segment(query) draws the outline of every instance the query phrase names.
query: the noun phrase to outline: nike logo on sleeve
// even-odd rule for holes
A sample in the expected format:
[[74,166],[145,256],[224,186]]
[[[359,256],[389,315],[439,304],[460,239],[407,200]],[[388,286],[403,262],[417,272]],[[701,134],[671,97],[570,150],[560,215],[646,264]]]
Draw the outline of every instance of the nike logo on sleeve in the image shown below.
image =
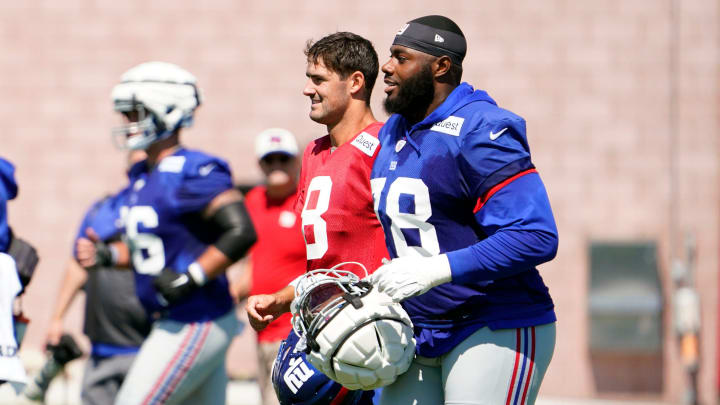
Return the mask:
[[499,131],[500,132],[495,133],[492,131],[490,131],[489,136],[490,140],[494,141],[495,140],[503,134],[508,128],[506,127]]

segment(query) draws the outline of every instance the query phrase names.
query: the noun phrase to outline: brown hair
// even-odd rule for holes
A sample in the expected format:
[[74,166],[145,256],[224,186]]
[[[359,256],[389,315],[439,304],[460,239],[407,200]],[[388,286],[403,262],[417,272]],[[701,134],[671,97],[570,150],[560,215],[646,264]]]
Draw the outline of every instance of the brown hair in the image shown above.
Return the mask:
[[356,34],[349,32],[336,32],[321,39],[316,42],[308,41],[304,52],[309,62],[317,63],[320,58],[328,69],[336,73],[343,79],[357,71],[361,72],[365,78],[366,103],[369,104],[371,95],[379,70],[378,56],[371,42]]

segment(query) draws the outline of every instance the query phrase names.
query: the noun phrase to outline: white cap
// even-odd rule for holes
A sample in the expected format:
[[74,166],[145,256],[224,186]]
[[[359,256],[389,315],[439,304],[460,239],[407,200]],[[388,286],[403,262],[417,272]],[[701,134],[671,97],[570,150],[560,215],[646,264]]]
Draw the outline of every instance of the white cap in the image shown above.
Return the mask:
[[298,152],[298,146],[294,136],[290,131],[279,128],[270,128],[262,132],[256,137],[255,146],[256,158],[261,159],[267,155],[273,153],[282,153],[295,157]]

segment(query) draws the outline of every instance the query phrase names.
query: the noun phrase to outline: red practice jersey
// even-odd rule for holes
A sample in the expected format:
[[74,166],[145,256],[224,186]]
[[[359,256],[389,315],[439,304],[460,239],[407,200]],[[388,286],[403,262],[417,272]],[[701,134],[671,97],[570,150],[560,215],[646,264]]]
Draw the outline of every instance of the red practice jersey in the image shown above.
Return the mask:
[[[353,261],[362,263],[370,273],[380,266],[383,258],[389,257],[385,243],[383,231],[375,213],[370,183],[370,172],[380,149],[380,144],[377,135],[383,124],[378,122],[371,124],[349,141],[332,151],[330,135],[319,138],[306,147],[303,157],[298,197],[295,208],[302,218],[302,229],[306,244],[307,270],[327,269],[342,262]],[[347,270],[353,271],[362,277],[361,271],[356,271],[356,266],[342,266]]]
[[[257,234],[257,241],[250,250],[250,256],[252,268],[252,282],[251,295],[264,294],[271,294],[285,287],[293,280],[305,272],[306,261],[304,240],[300,228],[300,218],[294,210],[294,204],[297,197],[296,192],[281,201],[274,201],[267,198],[265,186],[257,186],[247,193],[245,203]],[[291,328],[290,313],[286,313],[276,321],[271,323],[263,330],[258,333],[258,341],[278,341],[284,339],[288,334]]]

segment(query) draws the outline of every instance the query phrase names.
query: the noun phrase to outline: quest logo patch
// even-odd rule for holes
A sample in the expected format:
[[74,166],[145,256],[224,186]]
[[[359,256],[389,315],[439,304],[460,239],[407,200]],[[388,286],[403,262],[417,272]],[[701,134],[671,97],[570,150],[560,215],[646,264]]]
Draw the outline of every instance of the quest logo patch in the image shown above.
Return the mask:
[[431,127],[431,131],[439,132],[447,134],[454,136],[459,136],[464,120],[465,119],[461,117],[451,116],[444,120],[436,123]]
[[373,156],[376,150],[380,143],[378,139],[371,135],[366,132],[361,132],[351,143],[351,144],[369,156]]

